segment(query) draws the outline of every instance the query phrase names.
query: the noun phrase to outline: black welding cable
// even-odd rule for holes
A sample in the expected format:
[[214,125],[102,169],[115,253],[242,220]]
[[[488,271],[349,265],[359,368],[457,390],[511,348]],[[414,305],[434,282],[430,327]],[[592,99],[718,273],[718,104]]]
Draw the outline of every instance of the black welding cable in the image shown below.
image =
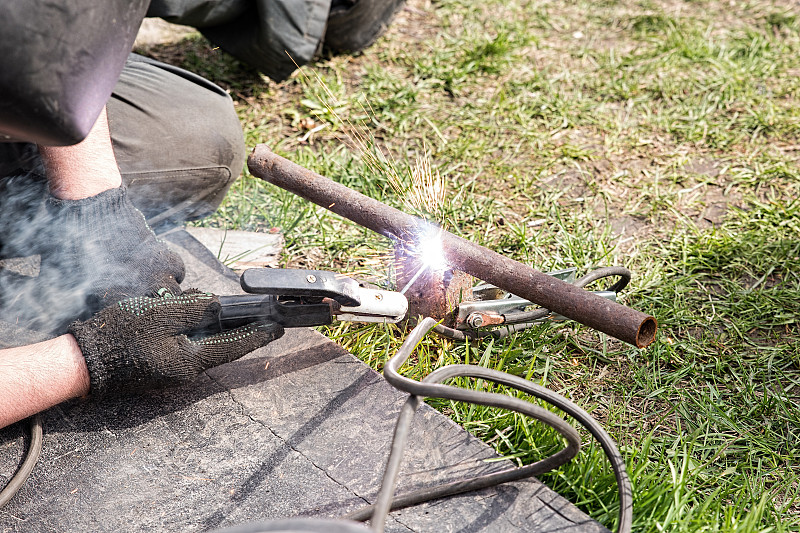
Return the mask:
[[[375,504],[348,515],[349,519],[364,520],[371,516],[371,526],[381,532],[389,511],[395,509],[436,498],[487,487],[500,483],[540,474],[563,464],[563,458],[572,445],[569,435],[575,429],[556,416],[558,422],[552,421],[553,413],[542,409],[547,415],[541,418],[531,410],[521,407],[519,403],[527,404],[528,408],[535,406],[516,398],[477,391],[471,391],[438,384],[451,377],[466,376],[489,380],[524,391],[559,408],[577,420],[596,438],[609,459],[617,481],[620,501],[619,532],[630,532],[632,520],[632,492],[624,461],[613,440],[587,412],[566,398],[546,388],[519,377],[493,370],[471,365],[453,365],[439,369],[419,382],[400,376],[398,370],[427,332],[437,324],[432,318],[425,318],[411,333],[398,352],[385,366],[384,375],[392,385],[412,395],[402,409],[381,489]],[[551,425],[568,439],[568,447],[556,454],[534,464],[431,488],[392,498],[404,447],[412,416],[422,397],[438,397],[511,409],[522,412]]]
[[[472,367],[463,368],[447,367],[426,377],[425,382],[438,392],[425,395],[512,410],[543,422],[553,427],[567,440],[567,446],[556,453],[533,464],[518,468],[513,468],[469,479],[452,482],[438,486],[421,489],[398,497],[392,498],[414,412],[421,401],[421,396],[412,395],[407,401],[397,423],[391,451],[377,500],[372,513],[371,524],[376,531],[380,532],[390,509],[403,507],[442,497],[480,489],[541,474],[562,466],[574,457],[580,449],[580,438],[575,429],[555,414],[523,400],[500,394],[470,391],[437,383],[453,377],[470,377]],[[484,375],[484,379],[491,380],[495,376]]]
[[[392,499],[412,419],[422,397],[412,394],[401,409],[396,425],[390,453],[376,504],[365,507],[344,517],[351,520],[364,520],[371,518],[372,530],[382,532],[389,509],[396,509],[443,497],[484,488],[541,474],[561,466],[574,457],[580,449],[580,437],[574,428],[554,413],[520,399],[501,394],[470,391],[437,383],[458,376],[469,377],[475,368],[467,365],[454,365],[437,370],[424,379],[424,384],[400,376],[397,371],[430,328],[417,326],[406,340],[396,356],[388,362],[384,374],[387,380],[397,388],[409,392],[420,386],[429,393],[421,396],[431,396],[509,409],[542,421],[554,428],[567,440],[567,446],[558,452],[536,463],[518,468],[513,468],[465,480],[456,481],[433,487],[424,488]],[[518,383],[513,385],[526,392],[531,382],[523,381],[521,388]],[[482,375],[484,379],[493,379],[495,375]]]
[[613,276],[618,276],[619,280],[605,290],[612,291],[617,293],[623,290],[630,282],[632,275],[631,271],[624,267],[616,266],[598,268],[588,273],[581,278],[574,282],[574,286],[585,287],[591,283],[600,279]]
[[0,492],[0,509],[13,498],[23,485],[32,471],[41,453],[43,438],[42,424],[40,415],[36,414],[30,420],[31,441],[25,458],[22,464],[6,486]]

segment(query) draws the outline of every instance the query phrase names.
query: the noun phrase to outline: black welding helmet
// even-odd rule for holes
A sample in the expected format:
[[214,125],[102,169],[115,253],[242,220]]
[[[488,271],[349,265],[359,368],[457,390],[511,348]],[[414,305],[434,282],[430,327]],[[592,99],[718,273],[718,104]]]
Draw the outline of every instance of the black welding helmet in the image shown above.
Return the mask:
[[65,0],[56,2],[43,0],[0,0],[0,141],[22,141],[48,145],[67,145],[80,142],[90,131],[112,91],[131,49],[150,0]]

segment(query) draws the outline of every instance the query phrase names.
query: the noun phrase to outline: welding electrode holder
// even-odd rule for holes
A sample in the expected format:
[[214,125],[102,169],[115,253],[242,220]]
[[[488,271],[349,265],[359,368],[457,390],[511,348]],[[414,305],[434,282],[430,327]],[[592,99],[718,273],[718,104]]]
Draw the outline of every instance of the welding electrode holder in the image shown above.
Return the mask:
[[319,326],[332,323],[334,317],[341,321],[373,323],[397,323],[405,317],[408,309],[408,302],[402,293],[366,287],[345,275],[326,271],[291,269],[251,269],[244,272],[240,278],[240,284],[248,294],[219,297],[221,308],[216,329],[221,331],[236,328],[253,322],[272,321],[286,328]]
[[331,324],[333,319],[333,309],[342,306],[360,306],[358,282],[346,276],[324,271],[291,269],[248,269],[240,277],[241,288],[249,294],[240,295],[220,296],[221,310],[219,316],[219,330],[233,329],[253,322],[266,320],[276,322],[285,327],[305,327]]

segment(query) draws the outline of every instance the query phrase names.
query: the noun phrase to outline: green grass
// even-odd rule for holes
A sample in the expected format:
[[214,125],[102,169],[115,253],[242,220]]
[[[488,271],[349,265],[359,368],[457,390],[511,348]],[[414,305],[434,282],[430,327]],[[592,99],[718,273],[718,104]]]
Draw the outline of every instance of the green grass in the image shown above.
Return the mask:
[[[661,329],[655,345],[640,351],[574,324],[542,326],[504,340],[456,344],[429,337],[408,365],[407,374],[419,379],[444,364],[463,362],[508,371],[560,391],[594,414],[621,445],[635,489],[634,530],[644,532],[800,531],[800,185],[799,158],[800,24],[795,13],[779,1],[515,1],[441,0],[404,12],[385,37],[359,57],[323,58],[283,84],[268,83],[196,38],[177,47],[185,64],[232,90],[249,145],[263,142],[290,159],[402,210],[408,207],[380,173],[342,138],[351,123],[359,125],[403,173],[424,152],[447,182],[448,204],[440,215],[451,231],[543,270],[575,266],[582,272],[600,265],[621,264],[635,272],[623,302],[658,317]],[[223,207],[205,223],[233,228],[282,228],[288,240],[283,265],[337,270],[379,283],[389,284],[391,242],[249,176],[236,183]],[[517,462],[531,462],[563,444],[553,432],[517,415],[431,399],[430,403]],[[541,479],[610,528],[616,521],[616,486],[600,448],[587,444],[576,460]],[[377,370],[399,346],[405,333],[396,327],[342,325],[324,331]],[[487,387],[480,382],[464,381],[462,386]]]

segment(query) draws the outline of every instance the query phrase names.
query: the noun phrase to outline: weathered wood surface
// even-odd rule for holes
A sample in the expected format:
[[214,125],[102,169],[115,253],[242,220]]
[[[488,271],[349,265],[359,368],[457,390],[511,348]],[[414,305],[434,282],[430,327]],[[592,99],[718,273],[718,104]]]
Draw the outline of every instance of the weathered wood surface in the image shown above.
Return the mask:
[[[387,384],[384,379],[330,340],[311,330],[291,330],[280,340],[242,359],[208,372],[187,386],[101,403],[87,400],[65,403],[44,414],[44,454],[24,488],[0,513],[0,531],[202,531],[244,522],[300,516],[337,517],[372,501],[377,492],[394,425],[404,395]],[[529,531],[590,532],[606,530],[536,480],[518,482],[430,503],[392,513],[387,532],[506,532]],[[494,452],[445,417],[424,405],[415,419],[398,491],[483,471],[505,467],[502,463],[486,461]],[[188,285],[222,293],[239,292],[235,278],[183,231],[168,236],[186,260]],[[5,482],[21,461],[25,429],[20,423],[0,431],[0,484]],[[0,329],[6,342],[15,336],[11,329]]]

